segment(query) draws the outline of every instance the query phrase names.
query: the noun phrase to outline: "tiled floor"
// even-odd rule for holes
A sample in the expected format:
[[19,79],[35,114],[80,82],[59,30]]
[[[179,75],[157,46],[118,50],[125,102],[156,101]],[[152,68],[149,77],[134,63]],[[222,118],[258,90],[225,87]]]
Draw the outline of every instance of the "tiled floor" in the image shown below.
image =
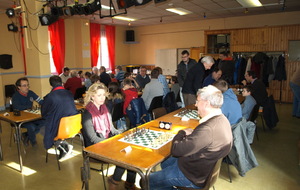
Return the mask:
[[[300,168],[298,165],[298,149],[297,145],[300,135],[300,119],[292,118],[291,114],[292,104],[280,104],[276,105],[280,121],[275,129],[263,131],[260,119],[258,119],[259,142],[256,138],[252,146],[253,150],[258,160],[259,166],[249,171],[245,177],[240,177],[234,167],[230,166],[231,173],[234,181],[230,184],[227,172],[227,165],[223,163],[220,176],[215,186],[216,190],[295,190],[300,189]],[[39,147],[35,149],[31,147],[26,147],[27,155],[23,154],[23,162],[27,169],[25,171],[33,170],[33,174],[23,175],[8,166],[12,162],[18,163],[16,144],[13,143],[9,148],[10,125],[6,123],[2,122],[2,132],[1,137],[4,155],[4,161],[0,161],[0,190],[51,190],[55,189],[60,190],[77,190],[81,189],[80,167],[82,166],[82,162],[81,147],[78,141],[74,141],[74,150],[73,154],[78,154],[73,157],[61,162],[61,171],[58,170],[54,154],[49,156],[49,163],[45,163],[45,151],[42,145],[42,137],[38,136]],[[100,190],[104,189],[101,175],[91,170],[90,190],[96,189]],[[110,176],[113,172],[113,166],[109,171]],[[118,189],[124,189],[122,183]]]

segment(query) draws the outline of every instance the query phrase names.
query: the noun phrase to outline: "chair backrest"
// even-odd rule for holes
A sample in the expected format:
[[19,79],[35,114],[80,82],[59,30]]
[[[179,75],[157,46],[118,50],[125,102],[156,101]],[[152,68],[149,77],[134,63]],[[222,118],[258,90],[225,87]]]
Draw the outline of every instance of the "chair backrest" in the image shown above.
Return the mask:
[[173,91],[169,92],[168,92],[164,98],[163,101],[163,107],[165,107],[167,111],[167,113],[173,112],[174,111],[178,109],[177,103],[175,97],[175,95]]
[[142,98],[136,98],[132,100],[131,99],[130,106],[131,106],[131,110],[127,110],[127,116],[129,117],[131,124],[132,127],[136,127],[136,125],[142,124],[147,122],[150,121],[149,115],[145,107],[145,106],[144,102]]
[[81,114],[75,114],[77,115],[69,116],[61,118],[59,126],[58,133],[54,140],[58,140],[61,139],[61,140],[75,137],[78,133],[79,134],[82,127],[81,122],[81,118],[82,120]]
[[123,110],[123,108],[124,102],[120,102],[120,103],[115,104],[112,109],[112,121],[114,122],[118,120],[123,117],[124,117]]
[[220,158],[215,165],[212,172],[211,173],[208,177],[207,181],[206,182],[206,183],[205,187],[201,190],[209,190],[216,182],[218,178],[220,171],[220,169],[223,158]]
[[[202,189],[200,190],[209,190],[213,185],[214,187],[214,185],[218,178],[220,171],[220,169],[223,158],[220,158],[216,163],[212,171],[209,175],[206,181],[205,187]],[[194,188],[186,187],[177,187],[177,189],[184,190],[194,190]]]
[[149,107],[148,112],[151,113],[153,109],[157,108],[162,107],[163,96],[157,96],[153,98]]
[[156,119],[162,116],[167,114],[167,112],[166,108],[162,107],[158,108],[156,108],[152,110],[153,118],[154,119]]
[[257,103],[253,108],[248,119],[246,120],[254,122],[258,116],[259,108],[260,107]]
[[74,99],[84,98],[83,97],[83,93],[84,95],[86,91],[86,87],[80,87],[82,88],[77,88],[75,92]]

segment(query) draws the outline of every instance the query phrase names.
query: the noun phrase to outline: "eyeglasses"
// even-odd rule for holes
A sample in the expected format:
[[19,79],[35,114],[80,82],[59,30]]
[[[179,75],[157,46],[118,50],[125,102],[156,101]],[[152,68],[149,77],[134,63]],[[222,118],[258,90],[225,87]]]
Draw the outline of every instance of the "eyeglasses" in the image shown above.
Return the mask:
[[28,84],[24,84],[26,85],[21,85],[21,87],[30,87],[30,85]]
[[187,56],[182,56],[182,59],[187,58],[189,57]]

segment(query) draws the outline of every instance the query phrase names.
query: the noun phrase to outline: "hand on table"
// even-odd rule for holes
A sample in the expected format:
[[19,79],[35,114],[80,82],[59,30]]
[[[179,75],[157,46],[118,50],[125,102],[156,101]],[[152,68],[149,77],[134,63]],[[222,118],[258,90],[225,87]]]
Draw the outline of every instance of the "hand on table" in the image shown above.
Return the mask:
[[186,134],[186,135],[190,135],[193,131],[193,129],[189,128],[188,128],[184,129],[184,130]]

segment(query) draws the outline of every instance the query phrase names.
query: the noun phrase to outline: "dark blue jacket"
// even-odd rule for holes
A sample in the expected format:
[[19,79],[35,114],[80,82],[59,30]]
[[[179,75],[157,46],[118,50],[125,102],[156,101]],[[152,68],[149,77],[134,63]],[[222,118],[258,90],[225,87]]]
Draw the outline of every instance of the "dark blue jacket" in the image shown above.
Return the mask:
[[212,85],[215,81],[216,80],[212,78],[212,74],[210,74],[204,79],[202,87],[207,87],[205,86]]
[[44,146],[47,150],[48,149],[52,147],[54,140],[57,134],[60,120],[62,117],[71,116],[77,114],[78,112],[75,106],[73,95],[70,91],[63,89],[59,89],[57,90],[52,90],[49,94],[44,97],[44,102],[42,106],[41,112],[42,116],[45,120],[45,124],[46,128],[45,127]]
[[38,95],[37,95],[32,91],[30,89],[27,95],[28,96],[24,96],[19,93],[19,91],[16,91],[13,96],[12,99],[13,109],[16,109],[21,111],[24,110],[28,109],[32,109],[33,101],[35,101],[42,105],[43,101]]

